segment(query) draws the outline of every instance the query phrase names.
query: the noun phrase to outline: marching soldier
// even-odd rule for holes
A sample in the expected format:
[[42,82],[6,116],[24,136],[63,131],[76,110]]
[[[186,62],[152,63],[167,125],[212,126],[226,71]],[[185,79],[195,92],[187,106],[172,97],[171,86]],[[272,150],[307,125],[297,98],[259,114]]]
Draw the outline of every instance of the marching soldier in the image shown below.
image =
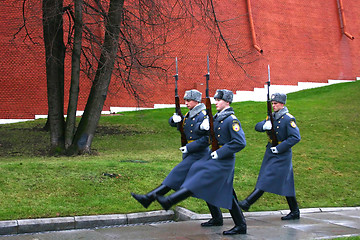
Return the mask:
[[298,126],[297,128],[295,117],[291,115],[285,105],[287,96],[284,94],[276,93],[271,96],[271,100],[273,111],[273,122],[267,119],[256,124],[255,131],[262,132],[271,130],[273,124],[275,130],[278,142],[278,145],[273,147],[270,139],[267,145],[260,171],[254,191],[245,199],[239,202],[239,205],[243,210],[248,211],[251,205],[262,196],[264,192],[268,192],[284,196],[286,197],[291,212],[288,215],[281,218],[283,220],[300,219],[300,213],[295,195],[294,178],[292,160],[292,147],[300,141],[300,134]]
[[[184,99],[189,112],[183,118],[175,113],[169,120],[169,124],[173,127],[176,127],[178,123],[182,123],[185,135],[188,143],[180,149],[183,154],[182,156],[183,160],[176,166],[172,170],[164,180],[161,185],[148,193],[143,195],[132,193],[131,194],[134,198],[146,208],[155,200],[156,195],[164,195],[172,189],[175,190],[179,190],[185,179],[191,166],[198,160],[209,155],[209,139],[208,135],[209,125],[209,121],[207,117],[205,105],[201,101],[202,93],[197,90],[193,89],[185,92]],[[223,219],[221,211],[217,208],[208,203],[208,205],[212,218],[209,222],[202,223],[202,226],[219,226],[223,225]]]
[[167,197],[161,196],[155,197],[166,211],[173,205],[191,196],[202,199],[218,208],[228,208],[236,226],[231,229],[223,232],[224,235],[245,234],[247,229],[244,216],[238,204],[233,191],[233,182],[235,162],[235,153],[243,149],[246,145],[245,135],[241,127],[240,121],[235,117],[233,109],[229,106],[233,98],[233,93],[227,89],[217,90],[214,97],[216,105],[217,113],[214,117],[214,129],[220,148],[208,154],[203,158],[195,162],[191,167],[184,181],[179,190]]

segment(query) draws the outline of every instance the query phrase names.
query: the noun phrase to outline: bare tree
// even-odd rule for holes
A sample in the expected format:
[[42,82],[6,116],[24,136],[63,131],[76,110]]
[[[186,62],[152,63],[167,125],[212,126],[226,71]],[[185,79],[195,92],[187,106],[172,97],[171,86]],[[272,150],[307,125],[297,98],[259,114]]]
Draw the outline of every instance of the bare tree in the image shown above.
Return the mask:
[[80,70],[80,62],[82,43],[82,32],[83,28],[82,11],[83,0],[74,0],[75,6],[74,8],[75,14],[71,14],[74,20],[74,35],[72,55],[71,80],[71,84],[70,89],[68,106],[66,123],[65,134],[65,149],[68,149],[72,144],[74,135],[76,128],[76,115],[77,107],[79,92]]
[[63,40],[63,0],[43,0],[42,8],[48,10],[43,12],[43,27],[46,61],[47,90],[49,111],[48,112],[48,120],[50,124],[50,142],[52,151],[61,151],[64,147],[64,111],[63,113],[64,105],[64,70],[65,48]]
[[105,36],[103,46],[98,64],[97,70],[83,116],[80,122],[71,147],[77,151],[74,152],[83,152],[90,153],[91,145],[100,116],[106,97],[117,54],[120,29],[124,0],[110,0],[110,5],[106,19],[105,28]]
[[[91,146],[104,104],[106,99],[111,78],[113,74],[121,81],[121,85],[139,101],[143,101],[139,86],[134,77],[152,78],[158,74],[162,74],[167,70],[161,61],[168,50],[164,46],[195,26],[201,24],[217,39],[217,44],[223,44],[235,62],[241,67],[244,63],[241,59],[249,53],[240,54],[232,49],[231,45],[222,32],[221,22],[217,17],[213,0],[174,0],[170,1],[158,0],[103,0],[75,0],[70,2],[75,4],[64,6],[63,0],[42,0],[43,24],[43,34],[45,46],[49,113],[48,120],[50,128],[51,152],[56,153],[74,154],[91,152]],[[80,70],[93,82],[84,113],[77,129],[75,123],[75,118],[79,89]],[[72,51],[71,83],[66,123],[64,117],[64,64],[66,47]],[[68,16],[68,31],[64,34],[64,16]],[[68,37],[65,45],[64,41],[64,35]],[[24,2],[34,0],[23,0]]]
[[[87,153],[91,152],[91,145],[104,103],[106,99],[111,77],[114,72],[123,80],[123,84],[129,92],[141,100],[131,78],[134,72],[146,75],[151,70],[157,69],[164,70],[155,63],[161,58],[161,54],[156,50],[158,45],[166,43],[166,31],[162,28],[174,20],[165,14],[165,10],[160,1],[134,1],[125,8],[123,0],[112,0],[103,2],[96,0],[92,6],[89,2],[75,1],[75,15],[72,10],[72,6],[63,7],[63,1],[59,0],[54,2],[43,0],[44,34],[45,46],[50,51],[46,51],[47,63],[54,58],[59,65],[47,65],[47,72],[52,73],[57,69],[62,70],[62,74],[53,74],[62,79],[61,91],[55,91],[61,88],[50,88],[58,78],[48,74],[49,102],[49,118],[52,152],[65,152],[66,154]],[[70,22],[74,22],[74,35],[72,39],[72,30],[67,33],[70,37],[67,45],[71,42],[72,50],[71,88],[69,96],[68,115],[65,126],[62,109],[65,100],[59,98],[63,93],[64,85],[63,81],[64,61],[64,56],[54,56],[53,52],[64,48],[63,39],[63,22],[62,17],[66,12],[70,17]],[[82,69],[90,79],[93,77],[91,89],[85,109],[79,125],[75,132],[75,117],[78,93],[80,64],[80,49],[85,60],[82,64]],[[53,29],[60,29],[58,36],[47,30],[46,25],[51,25]],[[100,38],[102,34],[95,34],[94,25],[99,26],[100,31],[104,30],[104,39]],[[87,25],[82,18],[82,8],[87,14]],[[62,42],[62,48],[58,48],[55,42]],[[81,42],[83,34],[86,43]],[[93,66],[97,63],[97,69]],[[100,51],[100,57],[97,56]],[[113,70],[116,65],[116,71]]]

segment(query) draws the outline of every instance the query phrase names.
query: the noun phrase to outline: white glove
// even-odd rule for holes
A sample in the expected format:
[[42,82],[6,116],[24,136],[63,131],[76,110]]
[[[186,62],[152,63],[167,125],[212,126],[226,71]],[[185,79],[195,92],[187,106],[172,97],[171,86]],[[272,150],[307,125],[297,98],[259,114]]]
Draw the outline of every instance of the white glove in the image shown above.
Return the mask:
[[276,154],[279,153],[276,147],[272,147],[269,149],[273,152],[272,153]]
[[271,130],[272,126],[272,124],[270,120],[268,120],[264,123],[263,128],[263,130]]
[[178,149],[183,153],[188,153],[187,147],[185,146],[181,147]]
[[218,159],[218,155],[216,151],[212,152],[211,155],[212,159]]
[[181,122],[182,119],[180,115],[177,115],[175,112],[174,115],[173,114],[172,119],[174,123],[178,123]]
[[206,130],[206,131],[210,129],[210,123],[208,118],[205,118],[201,124],[200,127],[201,130]]

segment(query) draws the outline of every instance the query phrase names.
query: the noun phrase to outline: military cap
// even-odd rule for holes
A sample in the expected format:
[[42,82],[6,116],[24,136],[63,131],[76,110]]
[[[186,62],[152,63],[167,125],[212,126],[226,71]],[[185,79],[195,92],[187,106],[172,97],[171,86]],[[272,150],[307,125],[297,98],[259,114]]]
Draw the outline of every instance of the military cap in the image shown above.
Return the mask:
[[274,101],[279,102],[284,104],[286,103],[287,95],[282,93],[274,93],[273,95],[272,93],[271,100],[272,101]]
[[218,89],[215,94],[214,97],[214,99],[221,99],[230,103],[232,103],[233,99],[233,92],[229,90],[225,89]]
[[195,89],[190,90],[186,91],[184,96],[184,100],[193,100],[199,102],[201,102],[202,94],[202,93]]

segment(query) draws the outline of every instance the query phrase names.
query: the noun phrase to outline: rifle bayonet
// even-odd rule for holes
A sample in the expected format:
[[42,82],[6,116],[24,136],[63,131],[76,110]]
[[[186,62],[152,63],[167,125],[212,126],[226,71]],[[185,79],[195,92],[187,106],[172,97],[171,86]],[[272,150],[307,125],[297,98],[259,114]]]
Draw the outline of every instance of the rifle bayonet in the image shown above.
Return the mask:
[[[205,75],[206,79],[206,99],[208,99],[208,97],[210,101],[209,93],[209,85],[208,87],[209,83],[208,82],[210,77],[209,64],[209,55],[207,55],[207,74]],[[210,104],[211,106],[211,103]],[[211,111],[211,108],[210,109]]]
[[209,119],[210,127],[209,133],[211,142],[212,150],[212,151],[216,151],[219,147],[218,141],[217,140],[215,136],[214,127],[214,123],[211,106],[211,102],[209,94],[209,80],[210,76],[209,65],[209,57],[207,54],[207,74],[205,75],[206,77],[206,111]]
[[181,136],[181,145],[184,146],[188,143],[187,142],[186,136],[184,132],[183,126],[183,116],[181,112],[180,104],[180,100],[178,94],[178,84],[177,86],[178,78],[178,64],[177,57],[175,58],[176,64],[176,74],[174,75],[175,81],[175,111],[177,115],[181,116],[182,120],[178,124],[177,122],[177,127],[180,132]]
[[176,74],[174,75],[175,81],[175,97],[178,97],[178,84],[177,86],[178,78],[178,62],[177,57],[175,58],[176,64]]
[[267,131],[267,133],[271,141],[273,147],[278,145],[278,140],[275,132],[274,125],[273,117],[272,112],[272,106],[270,96],[270,90],[269,92],[270,86],[270,67],[268,64],[268,79],[267,83],[266,81],[268,90],[267,93],[267,112],[268,118],[271,122],[272,126],[271,130]]

